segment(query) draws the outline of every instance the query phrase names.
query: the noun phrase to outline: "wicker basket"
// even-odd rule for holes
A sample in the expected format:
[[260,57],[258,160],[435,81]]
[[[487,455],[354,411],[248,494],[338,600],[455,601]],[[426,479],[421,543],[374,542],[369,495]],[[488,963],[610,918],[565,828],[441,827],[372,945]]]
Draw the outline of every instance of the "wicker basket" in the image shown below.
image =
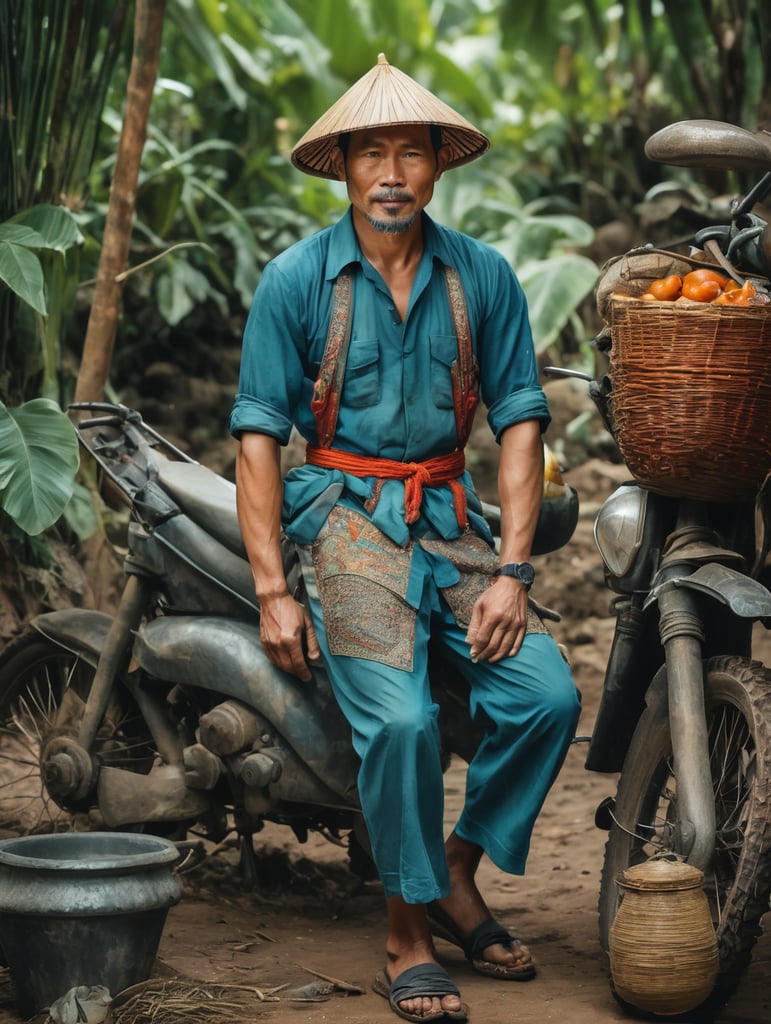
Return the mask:
[[641,486],[664,495],[722,502],[752,499],[771,466],[771,305],[736,307],[701,303],[659,302],[613,296],[610,311],[612,342],[609,371],[612,382],[612,412],[618,446],[632,474]]
[[628,869],[617,882],[624,895],[610,933],[609,954],[613,986],[620,999],[642,1010],[665,1016],[684,1014],[700,1005],[712,992],[719,969],[718,946],[707,899],[703,889],[703,875],[700,870],[687,864],[660,860],[651,860]]

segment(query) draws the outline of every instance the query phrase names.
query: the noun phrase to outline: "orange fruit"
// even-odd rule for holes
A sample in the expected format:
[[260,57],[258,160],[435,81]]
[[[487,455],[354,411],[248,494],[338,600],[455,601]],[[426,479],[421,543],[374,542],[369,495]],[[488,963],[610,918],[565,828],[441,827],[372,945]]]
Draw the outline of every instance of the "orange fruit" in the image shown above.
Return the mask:
[[683,297],[691,300],[703,302],[711,302],[722,292],[722,284],[717,280],[708,277],[694,278],[693,274],[697,272],[687,274],[683,280],[682,293]]
[[680,296],[683,281],[679,275],[673,274],[661,279],[656,280],[652,282],[646,294],[651,294],[653,298],[661,301],[674,300]]
[[716,281],[720,284],[721,288],[725,288],[730,279],[724,274],[709,268],[698,268],[685,275],[684,282],[688,281],[693,283],[707,281]]

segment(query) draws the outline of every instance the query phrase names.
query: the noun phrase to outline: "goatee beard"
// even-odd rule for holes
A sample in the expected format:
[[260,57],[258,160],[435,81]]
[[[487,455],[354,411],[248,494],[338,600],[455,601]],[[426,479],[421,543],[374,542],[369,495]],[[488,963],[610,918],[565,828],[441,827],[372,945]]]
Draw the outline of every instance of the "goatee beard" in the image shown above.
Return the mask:
[[397,217],[385,219],[375,218],[367,215],[367,220],[374,229],[384,234],[388,234],[392,235],[404,233],[414,224],[417,214],[412,214],[411,216],[404,218]]

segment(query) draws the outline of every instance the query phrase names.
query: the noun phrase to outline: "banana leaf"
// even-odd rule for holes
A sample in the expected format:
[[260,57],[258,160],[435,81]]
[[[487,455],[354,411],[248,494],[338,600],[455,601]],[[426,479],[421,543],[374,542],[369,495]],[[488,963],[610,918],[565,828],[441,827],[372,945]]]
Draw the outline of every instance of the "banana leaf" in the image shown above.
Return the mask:
[[78,442],[74,428],[68,418],[52,400],[38,397],[12,410],[0,403],[0,505],[21,529],[33,536],[53,525],[61,515],[73,493],[75,477],[79,464]]

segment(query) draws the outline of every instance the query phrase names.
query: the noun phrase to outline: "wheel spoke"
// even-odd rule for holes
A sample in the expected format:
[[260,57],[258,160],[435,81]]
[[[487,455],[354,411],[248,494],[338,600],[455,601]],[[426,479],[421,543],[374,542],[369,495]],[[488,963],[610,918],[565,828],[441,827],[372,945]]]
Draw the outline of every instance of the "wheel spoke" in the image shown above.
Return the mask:
[[743,716],[733,707],[722,705],[713,725],[713,777],[715,781],[716,823],[716,851],[713,870],[710,875],[710,896],[715,911],[714,916],[716,923],[722,920],[729,892],[735,879],[742,850],[745,842],[751,792],[755,772],[756,754],[751,735]]
[[[94,675],[94,666],[37,637],[3,665],[3,684],[0,688],[0,834],[24,834],[73,828],[74,808],[62,808],[48,793],[40,775],[40,757],[45,742],[57,726],[56,719],[62,697],[69,691],[66,729],[75,726],[87,698]],[[116,711],[105,717],[93,749],[103,763],[132,771],[148,771],[153,761],[154,752],[149,744],[146,726],[134,708],[132,714]],[[89,809],[84,806],[76,809],[79,815]]]
[[[712,904],[715,920],[720,921],[728,890],[733,882],[739,857],[744,844],[749,800],[754,774],[755,754],[749,729],[740,711],[724,704],[719,706],[713,719],[710,737],[711,760],[716,810],[716,854],[714,866],[705,879],[705,886]],[[675,847],[677,815],[676,780],[671,757],[666,757],[659,765],[652,778],[647,797],[641,805],[637,821],[631,826],[617,822],[631,838],[629,864],[640,863],[658,852],[678,852]]]

